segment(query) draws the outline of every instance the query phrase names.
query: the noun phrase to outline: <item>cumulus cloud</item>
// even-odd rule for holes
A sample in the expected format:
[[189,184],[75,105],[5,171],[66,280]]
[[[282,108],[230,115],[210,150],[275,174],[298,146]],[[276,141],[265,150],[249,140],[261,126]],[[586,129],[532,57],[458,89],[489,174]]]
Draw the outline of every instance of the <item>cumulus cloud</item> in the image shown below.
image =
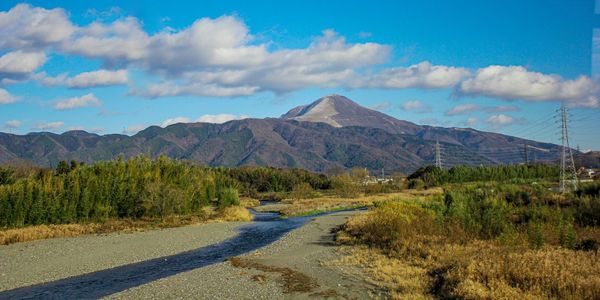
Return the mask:
[[16,51],[10,52],[0,56],[0,77],[19,78],[31,73],[44,64],[46,60],[46,56],[44,52],[26,52],[20,50]]
[[477,124],[478,123],[478,119],[474,117],[470,117],[462,123],[465,126],[473,126]]
[[70,77],[65,73],[53,77],[48,75],[44,72],[39,72],[32,77],[44,85],[49,86],[56,86],[63,85],[75,89],[80,89],[96,87],[100,87],[125,84],[128,83],[128,74],[126,70],[116,70],[114,71],[101,69],[95,71],[85,72],[78,74],[73,77]]
[[167,126],[179,123],[189,123],[189,118],[185,117],[176,117],[172,118],[169,118],[162,122],[161,127],[167,127]]
[[224,114],[218,114],[214,115],[206,114],[207,115],[203,115],[197,119],[196,118],[196,122],[212,123],[216,123],[218,124],[228,122],[228,121],[244,119],[248,118],[250,117],[246,115],[242,115]]
[[18,120],[10,120],[5,122],[5,127],[9,129],[15,129],[19,128],[22,124],[22,122]]
[[470,74],[469,70],[463,68],[437,65],[433,65],[426,61],[407,67],[397,67],[385,69],[376,74],[359,79],[354,83],[354,87],[361,88],[385,88],[389,89],[412,88],[443,88],[452,86],[460,82],[462,79]]
[[16,102],[18,99],[17,97],[10,94],[7,90],[0,88],[0,104],[8,104]]
[[472,113],[478,111],[482,111],[488,113],[511,112],[516,111],[520,111],[519,107],[514,105],[502,106],[482,106],[475,104],[470,103],[458,105],[446,111],[445,114],[447,116],[453,116],[467,114]]
[[493,97],[502,99],[513,100],[519,99],[527,101],[565,101],[574,106],[591,107],[598,107],[600,104],[597,96],[600,91],[600,85],[588,77],[581,76],[573,80],[566,80],[557,75],[550,75],[537,72],[532,72],[521,66],[490,66],[478,70],[474,77],[464,81],[459,85],[457,90],[459,94],[464,95]]
[[28,4],[19,4],[6,12],[0,11],[0,48],[11,49],[39,49],[54,45],[64,41],[75,31],[75,26],[69,21],[67,13],[62,8],[50,9],[46,9],[32,6]]
[[432,111],[431,107],[418,100],[409,100],[400,105],[401,109],[407,111],[409,111],[419,113],[427,113]]
[[513,112],[522,110],[519,107],[515,105],[507,105],[505,106],[488,106],[483,108],[483,111],[491,113],[502,112]]
[[454,116],[458,115],[467,114],[481,109],[482,108],[478,105],[474,104],[462,104],[454,107],[446,111],[445,114],[447,116]]
[[60,101],[59,101],[54,104],[54,108],[58,110],[68,110],[82,107],[95,106],[101,106],[102,102],[92,93],[87,94],[79,97],[75,97]]
[[58,121],[57,122],[41,123],[36,124],[34,127],[34,129],[41,130],[54,130],[59,128],[63,126],[64,124],[64,122]]
[[496,114],[498,115],[493,115],[488,117],[485,121],[487,123],[493,128],[496,129],[506,126],[516,124],[526,124],[527,122],[525,119],[521,118],[515,118],[511,116],[503,114]]
[[[432,64],[426,61],[406,67],[383,67],[373,71],[374,67],[390,61],[391,46],[375,43],[351,43],[331,29],[325,30],[304,48],[276,48],[255,38],[246,24],[237,15],[198,19],[182,29],[165,28],[155,33],[146,32],[141,21],[134,17],[123,16],[109,22],[101,19],[84,26],[73,25],[64,9],[46,9],[20,3],[8,11],[0,12],[0,50],[8,52],[0,60],[0,75],[7,70],[20,74],[30,74],[46,61],[45,53],[77,55],[102,62],[103,70],[83,73],[71,78],[64,74],[54,77],[36,77],[43,83],[49,85],[65,85],[72,88],[85,88],[127,83],[126,68],[140,69],[157,77],[146,86],[132,88],[128,94],[153,98],[175,96],[244,96],[266,91],[284,93],[305,88],[363,88],[386,89],[421,88],[445,88],[456,86],[457,95],[475,95],[532,101],[562,100],[576,106],[599,107],[598,85],[588,77],[583,76],[573,80],[564,80],[560,76],[531,72],[519,66],[492,66],[480,69],[473,76],[467,68]],[[14,82],[14,78],[2,78],[2,84]],[[121,14],[120,9],[110,10],[108,15]],[[19,55],[24,59],[13,59]]]
[[84,88],[125,84],[128,82],[128,75],[126,70],[117,70],[115,71],[103,70],[94,71],[81,73],[73,77],[66,80],[66,86],[73,88]]

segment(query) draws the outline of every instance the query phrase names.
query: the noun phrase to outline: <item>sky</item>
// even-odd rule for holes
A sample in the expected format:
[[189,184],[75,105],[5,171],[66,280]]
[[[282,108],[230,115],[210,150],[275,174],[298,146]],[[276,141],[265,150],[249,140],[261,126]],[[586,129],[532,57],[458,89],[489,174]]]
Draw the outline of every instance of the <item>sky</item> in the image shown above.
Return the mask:
[[421,124],[449,127],[466,127],[508,134],[540,141],[559,143],[557,111],[562,102],[570,109],[571,146],[600,151],[600,82],[600,29],[600,12],[593,0],[534,1],[226,1],[140,1],[33,1],[26,3],[4,0],[0,4],[0,131],[18,134],[40,131],[61,132],[80,129],[101,134],[117,133],[132,134],[151,125],[165,126],[179,122],[224,122],[232,119],[278,117],[297,105],[303,105],[329,94],[342,94],[361,104],[398,118]]

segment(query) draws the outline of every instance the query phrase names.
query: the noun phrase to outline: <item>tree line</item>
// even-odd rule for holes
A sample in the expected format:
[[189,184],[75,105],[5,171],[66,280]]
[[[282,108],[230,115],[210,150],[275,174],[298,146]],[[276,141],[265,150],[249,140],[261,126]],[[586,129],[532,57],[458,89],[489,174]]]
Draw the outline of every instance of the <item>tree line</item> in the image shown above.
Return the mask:
[[55,169],[30,168],[28,173],[8,167],[0,167],[0,227],[20,227],[29,225],[92,222],[101,222],[113,218],[164,218],[172,214],[183,215],[197,213],[204,207],[212,205],[221,208],[239,204],[239,195],[250,196],[263,192],[290,192],[297,186],[304,183],[317,190],[330,188],[330,181],[326,176],[299,169],[281,169],[266,167],[213,168],[197,165],[191,162],[175,160],[162,156],[154,160],[145,156],[138,156],[126,160],[121,157],[115,160],[98,162],[91,164],[61,161]]
[[509,165],[487,166],[476,167],[464,166],[456,166],[449,169],[444,169],[433,166],[426,166],[419,169],[407,178],[412,181],[412,184],[418,184],[417,181],[421,181],[421,184],[428,186],[437,186],[448,183],[460,183],[478,181],[509,181],[519,179],[558,179],[560,171],[557,165],[539,164],[531,165]]

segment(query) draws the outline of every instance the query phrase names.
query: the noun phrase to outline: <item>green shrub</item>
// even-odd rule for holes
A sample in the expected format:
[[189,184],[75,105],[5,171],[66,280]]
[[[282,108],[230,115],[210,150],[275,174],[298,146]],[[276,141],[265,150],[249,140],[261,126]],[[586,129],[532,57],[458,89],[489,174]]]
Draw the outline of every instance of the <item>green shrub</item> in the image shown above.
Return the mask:
[[543,247],[544,243],[544,238],[542,233],[541,224],[536,222],[529,222],[528,225],[527,231],[528,239],[530,246],[533,249],[540,249]]
[[416,190],[424,189],[426,185],[424,181],[422,179],[418,179],[410,179],[408,182],[408,188],[411,189],[418,189]]
[[240,204],[239,196],[237,190],[234,188],[224,188],[219,192],[218,203],[219,208],[224,208],[234,206],[236,206]]
[[559,224],[559,242],[562,247],[569,249],[574,249],[577,243],[577,234],[571,222],[565,221],[564,221]]

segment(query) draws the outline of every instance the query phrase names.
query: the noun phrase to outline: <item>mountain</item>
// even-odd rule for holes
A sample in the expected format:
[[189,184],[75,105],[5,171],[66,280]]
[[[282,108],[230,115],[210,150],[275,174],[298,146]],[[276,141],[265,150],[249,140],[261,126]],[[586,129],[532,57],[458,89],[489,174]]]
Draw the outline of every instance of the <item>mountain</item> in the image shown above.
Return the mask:
[[386,170],[408,173],[425,164],[432,164],[435,156],[434,150],[436,142],[441,144],[443,165],[450,166],[458,164],[479,165],[490,165],[502,163],[522,163],[526,143],[530,159],[555,161],[559,149],[557,145],[526,140],[514,137],[464,128],[446,128],[420,125],[400,120],[376,111],[365,108],[343,96],[332,95],[321,98],[309,105],[294,108],[280,118],[252,119],[236,120],[221,124],[197,123],[178,123],[165,128],[151,126],[132,136],[116,134],[100,135],[79,131],[70,131],[60,134],[43,132],[20,135],[0,133],[0,164],[18,160],[28,160],[44,166],[54,166],[61,160],[95,161],[112,159],[122,154],[126,157],[142,154],[153,156],[164,155],[178,159],[186,159],[213,166],[267,165],[277,167],[297,167],[319,172],[334,168],[365,167],[373,171]]

